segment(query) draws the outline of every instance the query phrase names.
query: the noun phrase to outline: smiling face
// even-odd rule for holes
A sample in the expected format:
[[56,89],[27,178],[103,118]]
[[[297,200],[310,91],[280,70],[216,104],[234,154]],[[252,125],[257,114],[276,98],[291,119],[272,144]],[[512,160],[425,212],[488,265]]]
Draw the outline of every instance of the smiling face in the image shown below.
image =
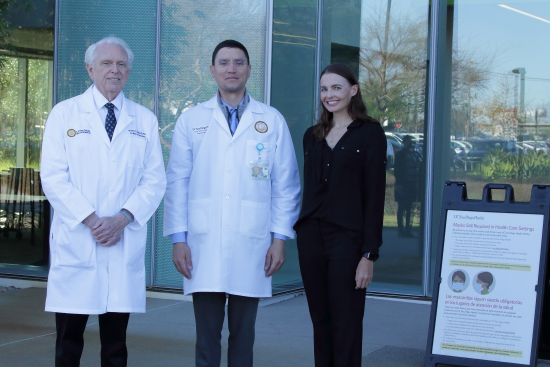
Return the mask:
[[211,75],[215,80],[220,90],[229,93],[237,93],[244,91],[248,78],[250,77],[251,67],[248,62],[245,54],[241,49],[224,47],[219,50],[216,56],[215,65],[210,66]]
[[336,113],[347,109],[352,97],[356,95],[358,90],[358,85],[352,85],[343,77],[337,74],[329,73],[325,73],[321,78],[320,82],[321,86],[320,99],[324,106],[329,112]]
[[122,90],[125,85],[130,73],[128,65],[128,57],[125,51],[120,45],[109,43],[105,43],[98,46],[96,50],[96,56],[93,62],[93,65],[85,64],[90,77],[94,82],[94,84],[100,93],[109,101],[114,100]]

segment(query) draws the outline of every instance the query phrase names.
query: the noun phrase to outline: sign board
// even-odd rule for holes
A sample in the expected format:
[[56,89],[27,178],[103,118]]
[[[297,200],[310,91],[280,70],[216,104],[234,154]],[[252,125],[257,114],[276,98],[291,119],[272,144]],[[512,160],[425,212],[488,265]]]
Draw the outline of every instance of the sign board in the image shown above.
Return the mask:
[[[464,366],[535,366],[542,307],[543,287],[545,275],[550,197],[550,186],[533,186],[531,203],[516,203],[513,199],[513,188],[509,185],[486,185],[482,200],[466,200],[466,187],[464,183],[448,182],[445,187],[439,240],[438,256],[426,359],[426,366],[445,364]],[[506,201],[492,201],[490,192],[495,189],[506,189]]]
[[402,122],[400,121],[396,121],[395,124],[395,128],[400,129],[402,126]]

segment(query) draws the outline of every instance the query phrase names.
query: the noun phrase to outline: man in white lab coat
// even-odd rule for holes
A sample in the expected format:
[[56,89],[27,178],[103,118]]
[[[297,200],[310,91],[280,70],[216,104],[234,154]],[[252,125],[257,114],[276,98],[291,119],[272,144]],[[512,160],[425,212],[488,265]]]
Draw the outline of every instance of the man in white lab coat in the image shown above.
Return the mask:
[[[228,40],[219,44],[213,52],[211,73],[218,86],[218,93],[210,100],[186,111],[180,116],[175,127],[170,158],[167,170],[167,190],[165,198],[164,235],[173,237],[173,260],[178,271],[184,275],[184,293],[193,295],[197,334],[196,351],[196,366],[219,367],[221,357],[221,332],[225,315],[225,305],[227,296],[229,336],[228,365],[232,367],[247,367],[253,364],[252,355],[256,317],[259,298],[271,296],[271,276],[281,268],[285,259],[284,242],[295,235],[292,228],[299,214],[300,180],[294,149],[289,130],[283,116],[275,109],[252,99],[246,92],[246,84],[251,70],[247,49],[238,41]],[[275,236],[271,244],[271,232]]]
[[108,37],[90,46],[85,54],[86,68],[94,84],[83,94],[57,104],[53,109],[47,121],[42,148],[41,175],[43,189],[54,210],[50,242],[52,259],[47,288],[46,311],[56,313],[57,337],[55,367],[79,366],[84,343],[83,335],[89,314],[99,315],[102,366],[127,366],[126,331],[130,312],[139,313],[145,312],[145,274],[144,259],[148,220],[157,208],[164,194],[166,181],[156,118],[148,109],[125,98],[122,90],[128,78],[133,60],[133,53],[125,42],[118,38]]

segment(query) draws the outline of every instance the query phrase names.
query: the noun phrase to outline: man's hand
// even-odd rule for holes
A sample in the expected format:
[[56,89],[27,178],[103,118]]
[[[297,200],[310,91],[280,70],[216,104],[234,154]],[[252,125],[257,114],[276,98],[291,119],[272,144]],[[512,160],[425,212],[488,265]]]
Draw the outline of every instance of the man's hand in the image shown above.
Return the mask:
[[96,222],[100,219],[96,214],[94,211],[93,213],[83,220],[82,223],[86,225],[90,230],[92,230]]
[[125,227],[129,224],[128,219],[122,214],[120,213],[115,216],[111,217],[105,217],[98,219],[92,228],[91,234],[94,238],[98,244],[105,247],[109,247],[117,244],[120,240]]
[[367,288],[371,284],[373,276],[373,266],[374,262],[364,257],[363,256],[357,268],[356,273],[356,289],[362,289]]
[[264,269],[266,272],[266,277],[270,277],[275,273],[282,267],[285,262],[285,240],[275,238],[267,253],[265,263]]
[[190,270],[193,269],[191,257],[191,252],[186,242],[177,242],[173,244],[173,262],[177,269],[179,273],[180,273],[188,279],[191,279],[191,275]]

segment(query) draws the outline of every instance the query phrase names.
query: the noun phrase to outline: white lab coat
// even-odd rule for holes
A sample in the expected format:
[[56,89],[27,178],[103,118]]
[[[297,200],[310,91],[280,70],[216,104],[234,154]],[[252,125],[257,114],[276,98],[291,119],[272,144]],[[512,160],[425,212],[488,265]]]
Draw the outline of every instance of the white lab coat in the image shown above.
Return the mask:
[[[111,143],[96,107],[90,87],[85,93],[60,103],[54,107],[47,120],[42,149],[41,178],[44,192],[54,210],[50,239],[51,253],[51,263],[47,287],[46,311],[81,314],[101,314],[107,312],[145,312],[145,274],[144,259],[147,231],[147,222],[159,205],[165,190],[166,180],[156,117],[146,108],[125,98]],[[120,242],[111,247],[103,247],[95,243],[88,227],[81,222],[94,211],[100,217],[116,215],[124,207],[134,215],[135,220],[125,228]]]
[[[185,112],[179,118],[175,127],[170,158],[167,170],[167,188],[164,204],[164,236],[188,230],[187,242],[191,252],[193,267],[191,280],[184,279],[184,294],[199,292],[225,292],[231,294],[252,297],[271,297],[271,278],[265,277],[264,265],[267,252],[271,244],[271,231],[294,239],[293,226],[299,215],[300,181],[296,158],[290,133],[284,118],[277,110],[251,98],[233,137],[216,97]],[[261,153],[261,159],[269,161],[269,179],[252,179],[252,168],[249,162],[257,159],[259,153],[255,146],[260,142],[265,146]],[[260,133],[254,128],[257,121],[264,121],[268,127],[267,133]]]

